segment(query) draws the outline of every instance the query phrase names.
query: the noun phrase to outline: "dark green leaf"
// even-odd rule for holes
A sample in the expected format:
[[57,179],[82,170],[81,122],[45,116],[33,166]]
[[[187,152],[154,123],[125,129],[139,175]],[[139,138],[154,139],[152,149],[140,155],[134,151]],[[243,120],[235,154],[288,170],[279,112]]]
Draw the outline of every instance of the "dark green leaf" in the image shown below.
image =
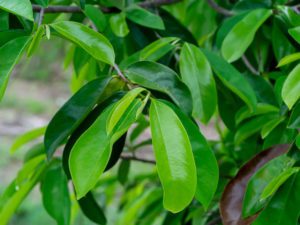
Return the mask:
[[156,90],[162,92],[166,94],[186,113],[190,115],[192,112],[192,101],[190,93],[186,85],[181,81],[179,77],[174,71],[167,67],[161,64],[153,62],[147,61],[142,61],[134,64],[129,67],[125,72],[126,76],[133,82],[140,85],[150,89]]
[[128,176],[130,168],[130,160],[122,160],[119,166],[118,171],[118,178],[119,182],[123,185],[127,182],[128,178]]
[[61,167],[56,165],[54,168],[50,168],[46,173],[41,187],[43,202],[45,208],[51,217],[56,220],[58,225],[70,225],[71,208],[71,204],[69,194],[67,179]]
[[296,105],[292,111],[288,124],[288,127],[291,128],[296,129],[300,129],[300,103],[296,104]]

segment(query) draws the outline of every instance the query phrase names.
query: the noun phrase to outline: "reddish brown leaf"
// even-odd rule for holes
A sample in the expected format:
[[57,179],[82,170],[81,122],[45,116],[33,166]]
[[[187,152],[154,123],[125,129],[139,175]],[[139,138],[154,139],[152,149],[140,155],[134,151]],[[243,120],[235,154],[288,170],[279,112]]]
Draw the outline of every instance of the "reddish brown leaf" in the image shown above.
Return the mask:
[[226,186],[221,199],[220,206],[220,211],[223,223],[223,225],[250,225],[258,215],[258,214],[255,215],[246,219],[242,219],[242,205],[245,192],[247,184],[252,175],[260,168],[265,164],[274,158],[288,151],[289,145],[279,145],[264,151],[258,154],[249,161],[243,166],[241,168],[238,173]]

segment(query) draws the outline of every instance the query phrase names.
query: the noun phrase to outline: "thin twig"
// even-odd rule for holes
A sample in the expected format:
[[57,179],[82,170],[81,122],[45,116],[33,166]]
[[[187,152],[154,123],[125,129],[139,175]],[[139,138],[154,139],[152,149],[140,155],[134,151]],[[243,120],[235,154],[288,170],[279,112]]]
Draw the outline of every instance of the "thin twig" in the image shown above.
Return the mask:
[[[44,9],[44,13],[82,13],[82,9],[80,7],[76,6],[55,5],[54,5],[51,5]],[[164,5],[168,5],[177,3],[183,0],[155,0],[153,1],[147,1],[139,3],[139,6],[142,7],[146,8],[151,7],[158,7]],[[33,4],[32,7],[34,12],[40,12],[43,7],[39,5]],[[102,7],[101,10],[106,13],[107,13],[111,12],[110,8],[108,8]]]
[[124,82],[129,83],[130,83],[125,76],[121,71],[117,64],[114,64],[113,67],[116,71],[118,75]]
[[259,75],[259,71],[254,68],[254,66],[253,66],[245,55],[243,55],[242,58],[242,60],[247,68],[254,74],[257,75]]
[[44,8],[41,8],[40,12],[39,13],[38,27],[41,26],[42,22],[43,22],[44,14]]
[[213,0],[207,0],[208,5],[212,8],[217,12],[226,16],[230,16],[234,15],[234,13],[220,6]]
[[130,160],[142,162],[152,164],[156,164],[156,162],[154,160],[142,158],[138,157],[134,155],[123,154],[119,157],[125,160]]

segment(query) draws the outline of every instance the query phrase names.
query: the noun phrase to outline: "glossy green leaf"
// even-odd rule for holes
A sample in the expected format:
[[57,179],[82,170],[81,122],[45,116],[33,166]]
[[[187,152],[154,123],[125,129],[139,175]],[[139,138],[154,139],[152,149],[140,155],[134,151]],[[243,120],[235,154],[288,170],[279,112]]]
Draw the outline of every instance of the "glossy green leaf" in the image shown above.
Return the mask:
[[119,37],[124,37],[129,33],[129,29],[126,22],[126,17],[124,13],[120,13],[118,14],[112,15],[109,20],[110,24],[110,26],[115,35]]
[[266,207],[259,215],[257,219],[251,224],[256,225],[267,225],[265,224],[280,225],[297,224],[298,219],[300,211],[299,205],[300,203],[300,197],[298,193],[300,186],[300,173],[297,173],[288,179],[288,180],[277,192],[273,197],[270,202]]
[[77,199],[81,198],[93,188],[97,182],[99,177],[103,172],[107,165],[112,151],[112,146],[116,140],[120,138],[128,129],[133,122],[134,122],[141,111],[143,105],[141,100],[132,98],[132,96],[136,97],[141,92],[142,88],[134,89],[126,95],[119,101],[109,106],[86,131],[80,137],[76,142],[71,151],[69,159],[69,166],[72,178],[77,194]]
[[79,23],[70,21],[63,21],[59,22],[49,25],[65,38],[73,42],[81,47],[97,60],[107,63],[114,66],[115,55],[114,50],[110,42],[104,36],[97,32]]
[[267,9],[257,9],[250,12],[240,21],[235,25],[225,38],[222,44],[222,49],[221,49],[223,57],[229,62],[235,61],[241,57],[249,46],[253,40],[256,32],[261,25],[265,22],[272,13],[272,11]]
[[217,76],[223,83],[226,86],[246,103],[251,111],[255,111],[257,103],[257,101],[255,93],[246,79],[242,76],[238,70],[237,70],[223,59],[210,51],[204,50],[203,51],[207,58],[213,70]]
[[47,211],[52,218],[56,221],[58,225],[70,225],[71,208],[71,204],[69,194],[67,179],[60,165],[56,165],[54,168],[50,168],[45,174],[44,179],[41,186],[42,197],[44,206]]
[[292,111],[288,124],[288,128],[299,129],[300,129],[300,103],[296,104],[296,105]]
[[33,15],[32,6],[30,0],[0,0],[0,9],[2,9],[9,12],[25,18],[32,21],[35,19],[33,19]]
[[261,201],[265,200],[266,199],[275,193],[282,184],[291,176],[299,171],[299,168],[288,168],[276,177],[266,186],[261,195],[260,200]]
[[29,131],[23,134],[17,138],[15,140],[12,145],[10,149],[10,152],[13,153],[19,149],[21,147],[31,141],[45,134],[46,127],[40,127],[42,128],[37,128]]
[[135,23],[139,24],[139,25],[155,29],[160,29],[160,30],[164,29],[164,24],[162,20],[159,16],[152,13],[136,5],[132,5],[125,9],[126,16],[128,19]]
[[36,1],[38,4],[44,6],[42,7],[47,7],[49,2],[49,0],[36,0]]
[[9,77],[14,67],[21,57],[24,50],[29,42],[30,38],[26,37],[19,37],[8,42],[4,45],[0,47],[0,55],[1,59],[0,64],[0,100],[1,100],[4,94],[6,87],[8,83]]
[[293,28],[288,30],[289,34],[299,43],[300,43],[300,26]]
[[290,110],[296,102],[297,102],[300,97],[300,64],[299,64],[290,72],[283,85],[281,94],[283,100],[288,107]]
[[185,43],[181,51],[180,58],[180,71],[182,79],[189,88],[192,95],[193,103],[193,116],[199,119],[205,123],[209,121],[215,111],[217,104],[217,94],[216,87],[212,72],[209,64],[203,53],[195,46],[191,44]]
[[99,31],[102,32],[104,31],[107,25],[107,20],[105,16],[101,10],[92,5],[86,4],[84,10],[85,15],[91,20]]
[[0,11],[0,31],[4,31],[9,30],[9,13],[4,11]]
[[248,183],[245,194],[243,204],[243,210],[242,212],[244,217],[247,217],[256,213],[264,207],[267,201],[260,201],[261,195],[266,187],[271,182],[274,177],[278,176],[284,171],[288,168],[292,167],[295,161],[286,155],[282,155],[274,159],[266,164],[255,173],[251,178]]
[[157,166],[158,173],[164,192],[163,204],[166,209],[174,213],[181,211],[190,204],[194,196],[196,190],[197,180],[196,168],[191,145],[188,135],[180,120],[172,109],[160,101],[152,99],[150,109],[150,121],[153,145]]
[[174,71],[167,67],[161,64],[153,62],[147,61],[142,61],[131,65],[125,72],[125,74],[132,82],[140,85],[150,89],[156,90],[162,92],[166,94],[186,113],[190,115],[192,112],[192,101],[190,93],[186,85],[181,81],[179,77]]
[[101,225],[105,225],[106,223],[106,219],[102,209],[100,207],[96,201],[92,193],[90,192],[88,192],[86,196],[85,196],[79,200],[78,201],[80,207],[85,216],[89,218],[92,221],[96,223]]
[[279,67],[289,64],[298,60],[300,60],[300,53],[293,53],[293,54],[283,57],[279,62],[277,66],[278,67]]
[[31,42],[29,46],[27,52],[27,56],[29,56],[27,57],[32,56],[32,55],[39,46],[41,40],[45,32],[45,30],[43,26],[40,26],[35,33]]
[[78,127],[81,122],[99,101],[101,97],[104,93],[107,86],[110,81],[110,78],[104,80],[100,78],[92,81],[88,83],[84,86],[64,104],[61,108],[55,115],[50,122],[47,128],[45,135],[44,141],[47,154],[48,157],[51,157],[59,145],[63,143],[76,127]]
[[163,102],[172,108],[179,118],[187,132],[191,144],[195,162],[196,166],[197,178],[197,184],[195,196],[196,199],[203,204],[204,208],[207,209],[211,202],[217,189],[218,184],[219,174],[218,164],[213,152],[211,148],[205,138],[201,133],[199,129],[195,123],[189,118],[178,108],[166,101]]

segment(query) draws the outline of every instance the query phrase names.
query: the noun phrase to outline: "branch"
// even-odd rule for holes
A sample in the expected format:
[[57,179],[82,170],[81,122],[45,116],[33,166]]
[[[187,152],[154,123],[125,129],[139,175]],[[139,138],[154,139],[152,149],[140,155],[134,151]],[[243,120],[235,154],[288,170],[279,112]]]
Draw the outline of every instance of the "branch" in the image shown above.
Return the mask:
[[[72,6],[56,5],[51,5],[44,9],[44,13],[82,13],[82,9],[80,7],[76,6]],[[164,5],[168,5],[176,3],[181,1],[183,0],[154,0],[152,1],[148,1],[142,2],[138,4],[141,7],[147,8],[150,7],[158,7]],[[43,7],[39,5],[33,4],[32,7],[34,12],[39,12],[41,11]],[[107,8],[101,8],[102,11],[106,13],[109,13],[111,9]]]
[[140,158],[134,155],[123,154],[119,157],[125,160],[130,160],[142,162],[152,164],[156,164],[156,162],[155,161],[150,159]]
[[254,68],[254,66],[253,66],[245,55],[243,55],[242,58],[242,60],[247,68],[254,74],[257,75],[259,75],[259,71]]
[[208,5],[212,8],[217,12],[226,16],[230,16],[234,15],[234,13],[220,6],[213,0],[207,0]]
[[43,22],[44,14],[45,11],[44,8],[42,8],[39,13],[40,14],[39,17],[38,23],[38,27],[41,26],[42,22]]

